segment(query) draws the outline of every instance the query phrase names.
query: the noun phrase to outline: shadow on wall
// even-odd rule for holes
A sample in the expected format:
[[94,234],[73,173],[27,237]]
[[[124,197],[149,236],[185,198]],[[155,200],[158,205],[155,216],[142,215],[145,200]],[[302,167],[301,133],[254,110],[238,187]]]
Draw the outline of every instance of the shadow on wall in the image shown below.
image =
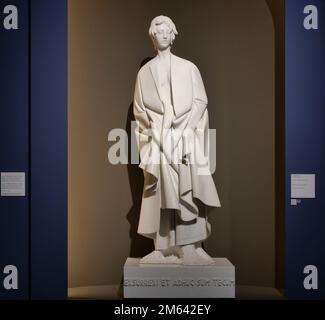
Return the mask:
[[[139,168],[138,164],[132,164],[131,159],[131,143],[128,146],[128,153],[129,157],[127,166],[129,183],[132,196],[132,202],[133,204],[127,215],[127,219],[130,225],[130,231],[129,233],[131,242],[130,249],[129,257],[142,257],[147,254],[154,250],[153,240],[146,238],[139,234],[137,232],[139,217],[141,207],[142,195],[144,179],[142,169]],[[133,112],[133,102],[129,105],[127,117],[126,130],[128,137],[128,141],[132,141],[131,122],[135,120]],[[154,57],[148,57],[141,62],[139,70],[141,69],[141,67],[151,60]]]

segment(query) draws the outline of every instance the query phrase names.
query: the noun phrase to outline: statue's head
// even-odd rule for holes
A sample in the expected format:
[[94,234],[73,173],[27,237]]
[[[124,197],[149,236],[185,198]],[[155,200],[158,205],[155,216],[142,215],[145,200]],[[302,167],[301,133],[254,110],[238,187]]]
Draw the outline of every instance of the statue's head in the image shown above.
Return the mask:
[[175,24],[173,22],[170,18],[166,16],[161,15],[154,18],[151,23],[149,31],[149,35],[151,38],[154,44],[156,50],[162,50],[168,49],[166,48],[171,47],[175,39],[176,35],[178,35]]

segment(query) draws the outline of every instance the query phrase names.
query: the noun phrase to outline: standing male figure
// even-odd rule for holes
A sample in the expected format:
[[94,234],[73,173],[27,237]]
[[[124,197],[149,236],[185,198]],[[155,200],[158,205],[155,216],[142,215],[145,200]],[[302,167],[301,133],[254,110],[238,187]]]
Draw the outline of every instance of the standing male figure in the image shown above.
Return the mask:
[[207,206],[221,207],[217,191],[209,169],[209,156],[208,131],[209,127],[206,92],[199,70],[192,62],[178,57],[171,53],[171,47],[178,33],[175,25],[169,17],[159,16],[152,20],[149,32],[157,52],[157,56],[147,63],[139,70],[136,81],[134,97],[134,115],[137,122],[136,133],[141,161],[139,166],[144,172],[144,182],[142,202],[138,229],[138,233],[154,240],[155,250],[141,259],[139,263],[182,263],[186,265],[206,265],[214,263],[213,259],[202,249],[202,242],[211,234],[211,226],[208,220],[207,211]]

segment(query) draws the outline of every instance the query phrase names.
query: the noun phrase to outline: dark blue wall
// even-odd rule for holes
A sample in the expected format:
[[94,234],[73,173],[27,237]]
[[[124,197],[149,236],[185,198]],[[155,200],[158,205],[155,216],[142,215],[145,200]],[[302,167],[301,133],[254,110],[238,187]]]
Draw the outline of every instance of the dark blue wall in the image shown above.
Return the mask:
[[[0,197],[0,212],[1,216],[0,233],[0,299],[65,299],[67,295],[67,0],[51,0],[15,1],[1,1],[1,15],[5,4],[17,5],[18,13],[19,30],[6,31],[0,24],[0,104],[0,172],[26,172],[26,197]],[[18,269],[18,290],[3,290],[3,270],[6,265],[15,265]]]
[[[29,106],[28,79],[28,1],[0,1],[1,6],[0,11],[1,15],[0,34],[0,172],[26,172],[26,197],[0,197],[0,214],[1,218],[0,229],[0,299],[28,299],[29,245],[29,233],[28,229],[29,219],[29,190],[28,186],[29,180],[29,153],[28,149],[29,143],[28,110]],[[9,4],[17,6],[19,10],[18,24],[19,30],[4,30],[2,22],[4,6]],[[18,290],[4,290],[3,283],[3,270],[6,265],[15,265],[18,269]]]
[[[324,166],[324,125],[324,83],[323,79],[324,71],[323,67],[324,55],[323,49],[325,40],[323,31],[324,11],[324,0],[286,0],[286,293],[289,298],[325,298],[324,281],[319,281],[320,286],[318,290],[306,290],[303,285],[303,281],[306,275],[302,273],[306,265],[315,265],[318,269],[320,277],[324,277],[321,273],[325,271],[324,258],[324,209],[324,180],[322,166]],[[316,199],[303,199],[300,205],[290,206],[290,174],[316,174]],[[306,5],[316,5],[319,10],[320,29],[308,31],[303,26],[304,15],[303,10]]]
[[31,174],[32,178],[31,191],[31,296],[34,299],[64,299],[67,295],[67,139],[67,0],[31,0],[31,70]]

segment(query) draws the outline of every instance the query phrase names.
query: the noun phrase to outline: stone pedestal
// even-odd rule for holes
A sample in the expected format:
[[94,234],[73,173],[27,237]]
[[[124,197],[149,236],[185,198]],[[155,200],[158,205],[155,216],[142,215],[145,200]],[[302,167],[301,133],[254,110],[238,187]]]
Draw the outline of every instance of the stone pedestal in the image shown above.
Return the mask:
[[225,258],[214,258],[216,264],[207,266],[188,266],[173,264],[139,264],[140,259],[136,258],[128,258],[124,266],[124,297],[127,298],[235,298],[235,267]]

